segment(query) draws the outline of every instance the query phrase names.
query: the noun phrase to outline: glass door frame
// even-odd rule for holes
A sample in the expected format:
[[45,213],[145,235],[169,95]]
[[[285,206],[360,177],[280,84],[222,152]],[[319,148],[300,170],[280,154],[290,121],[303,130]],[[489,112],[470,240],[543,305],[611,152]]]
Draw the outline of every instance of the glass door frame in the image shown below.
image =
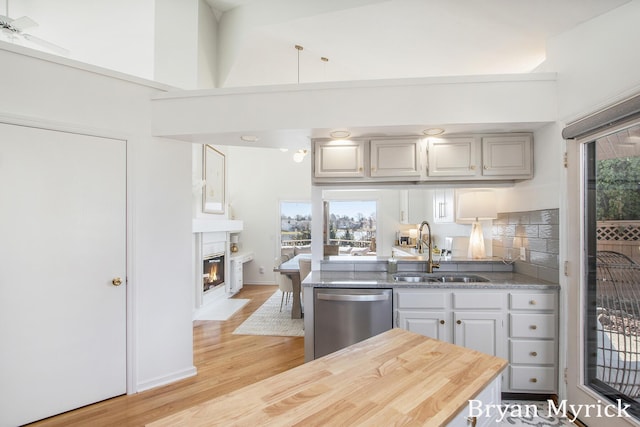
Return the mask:
[[[606,405],[610,401],[585,384],[584,377],[586,365],[584,354],[585,346],[584,335],[588,281],[587,248],[588,240],[585,234],[587,222],[585,201],[588,193],[586,159],[587,143],[636,125],[640,123],[640,119],[636,118],[617,125],[600,132],[566,142],[567,166],[565,181],[566,234],[565,261],[566,288],[563,293],[567,302],[564,317],[566,324],[566,358],[563,363],[566,372],[559,379],[566,382],[563,393],[569,405]],[[591,427],[618,427],[633,425],[640,426],[640,420],[625,418],[593,417],[581,418],[579,413],[577,417]]]

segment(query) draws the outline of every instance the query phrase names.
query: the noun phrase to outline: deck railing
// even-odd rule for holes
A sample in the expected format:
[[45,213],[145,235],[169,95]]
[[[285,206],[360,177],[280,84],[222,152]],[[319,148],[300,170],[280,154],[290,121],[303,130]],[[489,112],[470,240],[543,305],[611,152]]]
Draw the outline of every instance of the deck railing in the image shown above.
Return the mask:
[[633,398],[640,398],[640,265],[635,262],[625,255],[609,251],[597,251],[597,282],[596,289],[597,319],[597,367],[596,376],[598,380],[602,381],[621,393]]

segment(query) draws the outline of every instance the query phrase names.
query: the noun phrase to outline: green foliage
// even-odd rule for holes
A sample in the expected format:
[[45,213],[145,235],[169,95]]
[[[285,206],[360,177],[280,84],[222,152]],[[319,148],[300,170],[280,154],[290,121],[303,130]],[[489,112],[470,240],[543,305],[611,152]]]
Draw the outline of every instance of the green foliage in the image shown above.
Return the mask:
[[[344,234],[343,239],[349,241],[353,240],[353,236],[351,233],[350,229],[346,229],[345,233]],[[353,243],[350,243],[350,246],[353,246]]]
[[597,220],[640,220],[640,157],[633,157],[629,158],[615,158],[597,161],[596,200],[596,209]]

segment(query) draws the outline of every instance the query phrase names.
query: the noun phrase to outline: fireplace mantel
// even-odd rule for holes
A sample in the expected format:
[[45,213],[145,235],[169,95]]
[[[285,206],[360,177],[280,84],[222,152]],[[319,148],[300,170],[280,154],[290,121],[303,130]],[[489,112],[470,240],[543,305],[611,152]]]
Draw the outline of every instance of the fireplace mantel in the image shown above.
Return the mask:
[[221,220],[203,219],[193,219],[192,224],[192,233],[219,232],[229,232],[234,233],[239,232],[243,230],[243,220],[229,220],[225,219]]

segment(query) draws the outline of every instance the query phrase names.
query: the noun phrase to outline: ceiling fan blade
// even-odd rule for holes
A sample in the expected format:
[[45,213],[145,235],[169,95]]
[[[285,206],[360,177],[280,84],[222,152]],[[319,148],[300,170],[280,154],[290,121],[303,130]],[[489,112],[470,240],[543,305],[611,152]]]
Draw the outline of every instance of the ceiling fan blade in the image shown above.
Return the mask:
[[30,18],[26,16],[21,17],[11,21],[10,23],[13,27],[19,31],[22,31],[29,28],[37,27],[38,25],[37,23]]
[[27,40],[34,43],[39,45],[51,51],[63,56],[67,56],[70,52],[68,50],[61,47],[52,43],[34,36],[29,34],[23,33],[22,36]]

